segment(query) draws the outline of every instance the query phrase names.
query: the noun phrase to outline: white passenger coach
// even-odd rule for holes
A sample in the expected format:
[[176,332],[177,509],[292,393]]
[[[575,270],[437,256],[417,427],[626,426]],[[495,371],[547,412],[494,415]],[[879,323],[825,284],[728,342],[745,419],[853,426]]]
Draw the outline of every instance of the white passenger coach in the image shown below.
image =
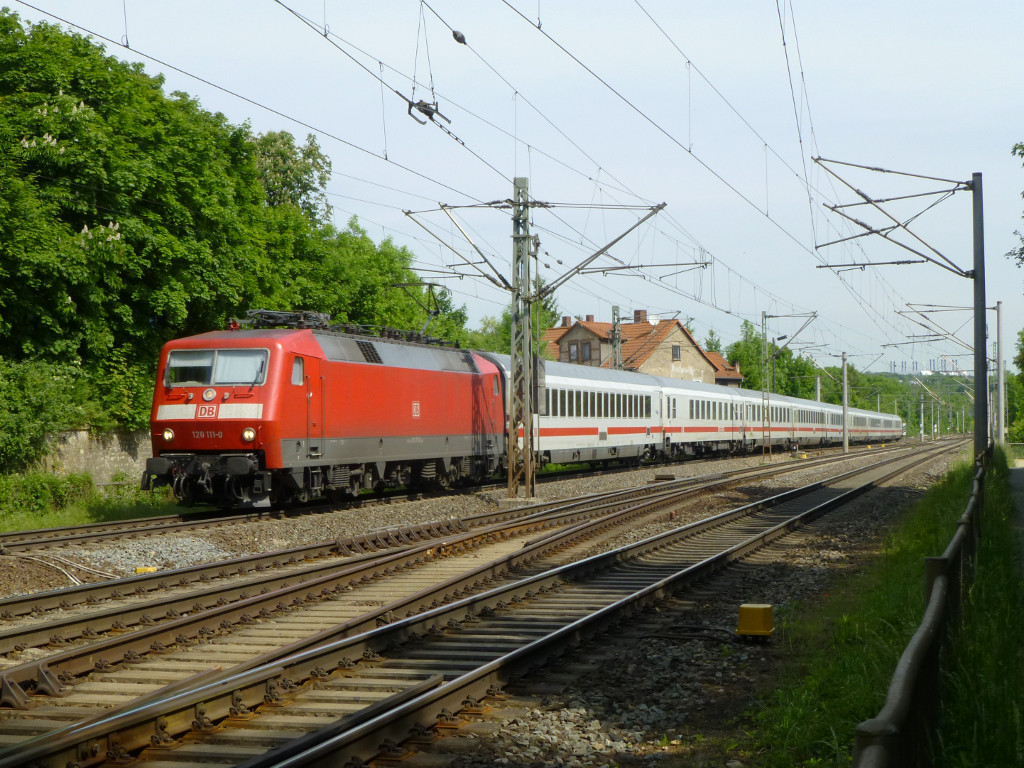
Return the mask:
[[[842,406],[771,394],[766,429],[763,424],[761,392],[588,366],[542,361],[538,375],[537,451],[543,461],[554,463],[598,462],[616,459],[670,458],[748,453],[768,443],[773,447],[820,446],[842,443]],[[858,443],[899,440],[902,435],[902,420],[896,415],[848,408],[849,442]],[[504,372],[508,389],[509,356],[483,353]]]

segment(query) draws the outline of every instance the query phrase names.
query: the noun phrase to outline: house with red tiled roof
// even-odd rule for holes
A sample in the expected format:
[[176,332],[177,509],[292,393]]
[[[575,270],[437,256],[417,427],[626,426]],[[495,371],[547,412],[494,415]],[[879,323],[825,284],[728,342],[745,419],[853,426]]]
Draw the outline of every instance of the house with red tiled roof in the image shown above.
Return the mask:
[[715,383],[725,386],[740,387],[745,377],[740,372],[739,363],[731,364],[719,353],[706,350],[705,354],[715,368]]
[[[632,323],[620,323],[623,369],[673,378],[715,383],[715,367],[682,323],[677,320],[650,320],[646,310],[635,310]],[[608,368],[613,366],[611,341],[612,323],[596,322],[593,315],[587,315],[584,320],[574,320],[567,316],[562,318],[562,324],[545,332],[542,336],[552,357],[562,362]]]

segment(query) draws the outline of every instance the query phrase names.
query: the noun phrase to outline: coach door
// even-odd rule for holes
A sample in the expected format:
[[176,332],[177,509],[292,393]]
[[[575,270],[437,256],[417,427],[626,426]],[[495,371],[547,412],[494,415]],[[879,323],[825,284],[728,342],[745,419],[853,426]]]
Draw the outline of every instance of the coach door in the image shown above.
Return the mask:
[[320,370],[320,359],[303,357],[306,398],[306,458],[317,459],[323,456],[323,443],[325,412],[324,382]]

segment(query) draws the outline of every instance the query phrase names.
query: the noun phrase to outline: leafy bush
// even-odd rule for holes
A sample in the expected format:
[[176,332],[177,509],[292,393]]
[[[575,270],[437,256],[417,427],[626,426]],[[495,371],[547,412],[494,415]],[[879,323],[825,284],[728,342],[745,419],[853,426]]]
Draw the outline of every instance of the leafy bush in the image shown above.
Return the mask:
[[88,474],[56,475],[38,472],[20,475],[0,475],[0,520],[38,516],[61,510],[72,504],[88,503],[97,499],[97,490]]
[[14,362],[0,358],[0,472],[21,471],[43,456],[48,448],[47,434],[83,426],[87,420],[89,409],[82,376],[77,367],[34,361]]

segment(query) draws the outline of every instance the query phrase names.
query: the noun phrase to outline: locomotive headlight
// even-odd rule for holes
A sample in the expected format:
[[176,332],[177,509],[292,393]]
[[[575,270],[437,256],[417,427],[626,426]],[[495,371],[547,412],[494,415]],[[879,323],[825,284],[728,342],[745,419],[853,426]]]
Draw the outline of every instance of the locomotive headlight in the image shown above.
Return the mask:
[[256,430],[251,427],[247,427],[243,429],[242,436],[243,440],[247,442],[253,442],[256,437]]
[[171,442],[174,438],[174,434],[173,430],[169,428],[165,428],[162,433],[162,436],[165,442]]

